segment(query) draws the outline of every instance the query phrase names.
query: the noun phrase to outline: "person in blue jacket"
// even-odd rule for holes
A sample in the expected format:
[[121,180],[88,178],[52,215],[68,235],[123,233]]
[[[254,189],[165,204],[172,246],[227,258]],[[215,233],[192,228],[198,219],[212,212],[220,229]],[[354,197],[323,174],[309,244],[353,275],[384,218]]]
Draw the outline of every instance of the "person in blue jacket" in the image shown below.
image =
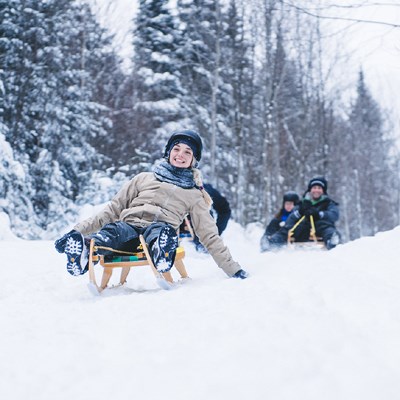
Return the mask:
[[313,217],[315,225],[316,235],[322,238],[328,251],[340,243],[340,234],[336,228],[335,224],[339,218],[339,204],[329,197],[327,192],[328,184],[327,180],[323,177],[318,176],[310,180],[308,187],[301,201],[295,208],[288,218],[284,226],[280,228],[277,232],[270,237],[267,245],[264,249],[264,251],[272,250],[281,247],[287,243],[289,230],[294,227],[299,220],[303,218],[294,231],[294,237],[295,241],[300,242],[308,241],[311,227],[311,216]]
[[281,208],[278,212],[272,219],[267,226],[263,236],[262,237],[260,243],[260,248],[262,252],[266,251],[269,247],[269,240],[279,229],[285,225],[286,221],[296,205],[297,205],[300,199],[298,194],[293,191],[289,191],[284,194]]

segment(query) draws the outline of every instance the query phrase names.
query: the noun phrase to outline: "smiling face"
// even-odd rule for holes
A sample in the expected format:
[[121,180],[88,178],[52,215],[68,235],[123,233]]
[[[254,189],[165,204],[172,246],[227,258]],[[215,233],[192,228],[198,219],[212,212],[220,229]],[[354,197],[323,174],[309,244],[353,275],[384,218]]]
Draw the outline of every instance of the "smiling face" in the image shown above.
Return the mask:
[[180,168],[188,168],[191,166],[193,158],[193,152],[191,148],[187,145],[182,143],[176,143],[172,148],[170,152],[169,158],[169,162],[172,166]]
[[318,185],[315,185],[311,187],[310,191],[311,197],[313,200],[317,200],[321,197],[323,193],[323,189],[322,187]]

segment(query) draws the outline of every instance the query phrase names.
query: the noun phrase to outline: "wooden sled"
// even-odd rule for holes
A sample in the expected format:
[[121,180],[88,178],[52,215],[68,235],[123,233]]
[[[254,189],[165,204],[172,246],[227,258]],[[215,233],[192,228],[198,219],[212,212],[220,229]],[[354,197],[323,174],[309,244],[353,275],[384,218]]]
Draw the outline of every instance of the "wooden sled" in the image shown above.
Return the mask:
[[301,250],[326,250],[326,248],[325,243],[321,240],[323,239],[315,241],[310,239],[310,240],[305,242],[301,242],[291,241],[288,245],[289,248]]
[[311,215],[310,220],[311,226],[309,240],[304,242],[296,242],[293,236],[295,230],[299,224],[305,219],[304,215],[293,227],[293,228],[289,230],[288,235],[288,246],[295,249],[322,250],[326,250],[325,244],[322,238],[316,236],[316,233],[314,219]]
[[[122,268],[118,286],[122,286],[126,283],[127,277],[132,267],[144,266],[149,265],[160,287],[164,289],[172,289],[174,281],[170,271],[161,274],[155,267],[150,256],[147,245],[142,235],[138,237],[143,251],[131,253],[114,250],[112,251],[121,255],[117,256],[107,257],[95,253],[101,247],[96,247],[94,243],[94,239],[91,240],[89,254],[89,287],[90,291],[96,294],[100,294],[105,289],[106,289],[112,275],[114,268]],[[177,247],[174,266],[179,273],[181,278],[185,279],[189,278],[183,261],[185,254],[183,247]],[[103,268],[103,272],[100,285],[97,285],[94,267],[98,262]]]

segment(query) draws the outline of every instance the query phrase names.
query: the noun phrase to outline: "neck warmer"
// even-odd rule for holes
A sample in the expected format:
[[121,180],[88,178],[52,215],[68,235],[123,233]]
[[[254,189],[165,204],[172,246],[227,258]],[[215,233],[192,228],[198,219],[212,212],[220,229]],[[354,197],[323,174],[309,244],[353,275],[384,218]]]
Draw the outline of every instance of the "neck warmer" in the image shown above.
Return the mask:
[[154,173],[157,179],[161,181],[173,184],[185,189],[192,188],[195,186],[192,170],[187,168],[181,168],[175,167],[163,160],[160,164],[156,165],[154,169]]
[[304,199],[310,200],[313,206],[323,201],[329,197],[325,194],[322,194],[319,199],[313,200],[310,193],[311,192],[307,192],[307,193],[304,197]]

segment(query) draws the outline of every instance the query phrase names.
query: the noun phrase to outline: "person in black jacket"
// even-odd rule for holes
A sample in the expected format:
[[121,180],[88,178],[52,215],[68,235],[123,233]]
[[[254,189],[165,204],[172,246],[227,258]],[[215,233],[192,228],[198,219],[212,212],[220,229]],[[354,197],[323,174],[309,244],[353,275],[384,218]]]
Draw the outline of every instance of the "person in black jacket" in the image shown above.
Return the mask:
[[267,226],[264,234],[261,239],[260,244],[261,252],[265,251],[270,247],[268,242],[270,237],[277,232],[280,228],[284,226],[287,219],[295,207],[298,203],[300,199],[297,193],[293,191],[289,191],[284,194],[281,208]]
[[[221,235],[226,228],[229,220],[231,216],[231,209],[228,200],[216,189],[210,184],[205,183],[203,187],[205,191],[209,194],[213,202],[211,212],[215,219],[219,235]],[[201,243],[196,235],[194,235],[193,240],[197,251],[206,253],[207,251]],[[184,236],[188,229],[184,222],[180,229]]]
[[340,235],[334,224],[339,219],[339,210],[338,203],[333,200],[328,196],[327,191],[328,183],[324,177],[315,177],[309,181],[308,188],[299,204],[295,208],[287,220],[284,226],[271,236],[268,242],[269,247],[263,250],[266,251],[281,247],[287,243],[289,230],[303,217],[305,217],[296,228],[294,232],[294,238],[296,242],[308,241],[311,227],[310,216],[314,218],[316,235],[322,238],[328,251],[333,248],[340,242]]

